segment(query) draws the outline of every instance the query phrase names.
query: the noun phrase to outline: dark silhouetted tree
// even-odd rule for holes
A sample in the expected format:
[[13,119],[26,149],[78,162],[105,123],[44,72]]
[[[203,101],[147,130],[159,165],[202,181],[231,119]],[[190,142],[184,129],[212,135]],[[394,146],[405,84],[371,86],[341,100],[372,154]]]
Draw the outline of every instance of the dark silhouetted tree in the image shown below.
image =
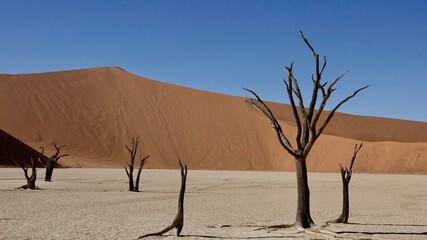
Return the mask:
[[140,156],[138,172],[137,171],[137,176],[135,182],[134,181],[133,175],[135,159],[137,152],[138,147],[140,143],[139,134],[136,138],[132,138],[132,147],[130,147],[125,144],[126,149],[129,151],[130,155],[130,163],[127,164],[129,168],[125,167],[125,170],[129,179],[129,191],[138,192],[139,190],[139,185],[140,177],[142,170],[144,166],[148,161],[149,155],[142,157]]
[[37,172],[36,168],[36,164],[34,160],[34,159],[31,158],[31,167],[32,171],[30,176],[28,172],[28,167],[23,165],[14,158],[13,154],[9,152],[9,153],[6,154],[9,155],[13,162],[14,162],[19,166],[20,166],[24,173],[24,175],[28,183],[18,188],[25,189],[37,189],[36,184],[37,175],[36,172]]
[[354,150],[349,169],[345,168],[344,169],[340,163],[341,180],[342,178],[343,188],[343,201],[342,212],[339,218],[335,220],[331,221],[328,222],[331,223],[348,223],[349,213],[349,185],[352,175],[352,169],[356,158],[359,151],[362,147],[364,143],[360,143],[360,145],[356,144]]
[[[63,145],[58,147],[54,141],[53,144],[55,148],[55,152],[47,161],[45,166],[46,170],[45,177],[45,181],[51,182],[53,171],[56,166],[56,165],[60,158],[67,156],[70,156],[67,154],[60,155],[61,148],[65,147],[67,145]],[[42,146],[41,148],[41,152],[42,154],[44,153],[44,149]]]
[[[297,190],[298,198],[295,225],[298,228],[309,228],[315,225],[312,219],[310,211],[310,193],[308,184],[307,173],[306,159],[315,143],[327,126],[337,110],[341,106],[360,92],[369,86],[366,86],[358,89],[352,94],[341,101],[329,112],[324,112],[325,106],[335,90],[334,86],[346,74],[343,74],[330,83],[326,82],[322,83],[322,75],[326,66],[326,57],[323,58],[322,64],[320,64],[319,55],[305,37],[302,32],[300,32],[302,39],[313,54],[315,62],[315,72],[312,76],[312,90],[311,99],[307,107],[302,95],[298,82],[293,73],[293,61],[287,69],[287,77],[284,81],[292,110],[297,131],[295,140],[295,144],[290,142],[279,122],[271,110],[255,92],[246,88],[244,89],[252,94],[255,98],[246,98],[245,102],[252,106],[268,119],[276,133],[280,144],[289,154],[293,156],[296,168],[297,182]],[[323,112],[327,117],[321,117]]]
[[179,195],[178,206],[178,211],[176,216],[174,220],[171,225],[170,225],[161,231],[160,232],[150,233],[139,237],[138,239],[139,239],[151,236],[160,236],[174,228],[176,230],[175,234],[178,238],[179,237],[184,225],[184,196],[186,187],[187,171],[187,165],[183,166],[180,160],[178,158],[178,161],[180,166],[181,174],[181,186]]

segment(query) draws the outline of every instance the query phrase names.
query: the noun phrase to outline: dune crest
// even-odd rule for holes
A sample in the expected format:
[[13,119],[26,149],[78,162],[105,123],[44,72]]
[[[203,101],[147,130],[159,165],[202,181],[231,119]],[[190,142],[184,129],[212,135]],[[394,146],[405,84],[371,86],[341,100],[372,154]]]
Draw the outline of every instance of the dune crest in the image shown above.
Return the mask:
[[[176,168],[176,158],[181,157],[191,169],[252,170],[293,170],[293,161],[280,146],[273,131],[267,121],[248,105],[244,103],[243,98],[208,92],[150,80],[130,73],[117,67],[107,67],[46,73],[12,75],[8,74],[0,74],[0,125],[2,129],[35,148],[43,145],[49,152],[52,142],[68,145],[66,150],[71,156],[60,160],[62,165],[73,167],[122,167],[128,159],[124,144],[129,142],[131,138],[141,134],[144,154],[151,154],[149,168]],[[309,171],[326,172],[337,172],[339,163],[347,164],[351,156],[354,144],[364,140],[364,147],[354,168],[354,172],[427,174],[427,123],[372,117],[356,116],[338,113],[319,140],[308,160]],[[283,123],[285,130],[292,135],[295,131],[289,106],[271,102],[272,109]]]

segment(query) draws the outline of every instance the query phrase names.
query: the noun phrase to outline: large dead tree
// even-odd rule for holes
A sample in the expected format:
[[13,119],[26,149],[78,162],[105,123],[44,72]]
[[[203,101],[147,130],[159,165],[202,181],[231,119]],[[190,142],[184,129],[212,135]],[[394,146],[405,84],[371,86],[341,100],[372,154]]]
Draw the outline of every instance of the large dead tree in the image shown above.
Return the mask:
[[32,171],[30,176],[28,173],[28,167],[22,164],[15,159],[12,153],[6,153],[9,155],[13,162],[19,166],[20,166],[24,173],[24,175],[27,181],[27,184],[23,185],[17,189],[37,189],[35,182],[36,182],[37,176],[36,172],[37,172],[36,168],[36,164],[33,158],[31,158],[31,167]]
[[349,213],[349,185],[352,175],[352,169],[356,158],[359,151],[362,148],[363,144],[362,142],[360,145],[356,144],[354,150],[349,169],[345,168],[344,169],[340,163],[341,180],[342,178],[343,188],[343,203],[342,212],[339,218],[335,220],[331,221],[328,222],[331,223],[348,223]]
[[148,161],[149,155],[148,155],[144,157],[140,157],[138,170],[137,175],[135,182],[134,183],[133,175],[135,159],[137,152],[138,147],[140,142],[139,135],[135,138],[132,138],[132,147],[130,147],[125,144],[126,149],[129,151],[130,155],[130,163],[127,164],[129,168],[129,170],[125,165],[125,170],[129,179],[129,191],[138,192],[139,190],[139,185],[140,177],[142,170],[144,166]]
[[178,158],[179,166],[180,164],[181,176],[181,186],[179,195],[178,206],[178,211],[176,216],[174,220],[171,225],[170,225],[161,231],[160,232],[150,233],[139,237],[138,239],[139,239],[151,236],[160,236],[164,234],[174,228],[175,228],[175,234],[178,238],[179,237],[184,225],[184,196],[186,187],[187,171],[187,165],[183,166],[180,160]]
[[[55,148],[56,151],[55,152],[47,161],[45,166],[46,170],[45,175],[45,181],[51,182],[53,171],[56,166],[56,165],[60,158],[67,156],[69,156],[69,154],[60,154],[61,148],[65,147],[67,145],[63,145],[58,147],[54,141],[53,144]],[[41,152],[42,154],[44,153],[44,149],[43,147],[39,147],[41,148]]]
[[[266,104],[253,90],[243,88],[253,95],[255,99],[247,97],[245,101],[257,110],[268,119],[276,133],[280,144],[294,159],[296,168],[298,201],[295,225],[298,228],[308,228],[315,225],[311,217],[310,210],[310,194],[307,177],[307,172],[306,159],[313,146],[325,129],[339,107],[355,96],[361,91],[367,88],[367,86],[358,89],[352,94],[341,101],[329,112],[325,112],[326,117],[322,116],[326,105],[332,94],[336,90],[335,85],[344,77],[345,73],[336,78],[332,83],[322,82],[322,75],[326,67],[326,56],[320,64],[319,55],[305,37],[302,32],[300,32],[302,39],[311,51],[314,57],[315,63],[315,72],[312,76],[312,80],[313,86],[311,99],[307,108],[304,101],[298,82],[293,73],[293,61],[287,69],[287,77],[284,81],[292,110],[297,130],[295,143],[291,142],[285,133],[278,120],[270,109]],[[315,110],[316,106],[319,109]]]

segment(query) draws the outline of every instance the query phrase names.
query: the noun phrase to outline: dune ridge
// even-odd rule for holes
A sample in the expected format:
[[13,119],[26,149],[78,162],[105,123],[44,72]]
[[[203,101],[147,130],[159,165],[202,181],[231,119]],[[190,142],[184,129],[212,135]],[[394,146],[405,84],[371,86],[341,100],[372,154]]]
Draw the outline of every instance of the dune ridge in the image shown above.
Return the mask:
[[[181,157],[191,169],[254,170],[292,171],[294,163],[290,156],[281,148],[269,123],[258,113],[244,102],[242,97],[232,96],[208,92],[156,81],[135,75],[116,67],[86,69],[32,74],[0,74],[0,128],[36,149],[43,145],[48,151],[52,151],[51,141],[68,146],[62,150],[72,156],[61,159],[62,165],[73,167],[122,167],[129,158],[123,144],[129,143],[131,137],[141,134],[144,154],[151,155],[148,168],[176,168],[176,158]],[[384,118],[359,116],[337,113],[329,126],[314,148],[308,161],[309,171],[324,172],[337,172],[339,163],[348,164],[355,144],[364,141],[364,147],[361,151],[354,169],[359,172],[380,173],[427,174],[427,123]],[[284,104],[269,103],[288,134],[295,136],[295,131],[289,106]]]

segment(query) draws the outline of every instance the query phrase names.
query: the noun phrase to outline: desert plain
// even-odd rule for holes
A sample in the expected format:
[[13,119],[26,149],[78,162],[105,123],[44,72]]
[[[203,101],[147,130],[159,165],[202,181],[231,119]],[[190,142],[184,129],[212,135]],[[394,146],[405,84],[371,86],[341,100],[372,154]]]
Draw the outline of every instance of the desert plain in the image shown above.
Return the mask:
[[[326,221],[337,218],[341,212],[342,196],[342,187],[339,173],[310,173],[309,178],[311,190],[312,216],[322,233],[300,232],[294,228],[278,229],[268,229],[269,226],[293,223],[296,209],[296,187],[295,172],[225,171],[207,171],[189,169],[185,199],[185,222],[182,236],[186,239],[393,239],[427,239],[427,176],[419,175],[354,174],[350,186],[350,213],[349,224],[326,224]],[[176,214],[180,179],[179,170],[143,170],[141,181],[141,192],[128,192],[127,187],[127,178],[124,169],[55,169],[52,182],[37,181],[40,190],[20,190],[14,189],[25,183],[21,169],[13,168],[0,168],[0,239],[135,239],[144,234],[159,231],[171,223]],[[175,239],[174,232],[172,231],[164,235],[164,239]],[[43,176],[44,170],[40,169],[39,175]]]

